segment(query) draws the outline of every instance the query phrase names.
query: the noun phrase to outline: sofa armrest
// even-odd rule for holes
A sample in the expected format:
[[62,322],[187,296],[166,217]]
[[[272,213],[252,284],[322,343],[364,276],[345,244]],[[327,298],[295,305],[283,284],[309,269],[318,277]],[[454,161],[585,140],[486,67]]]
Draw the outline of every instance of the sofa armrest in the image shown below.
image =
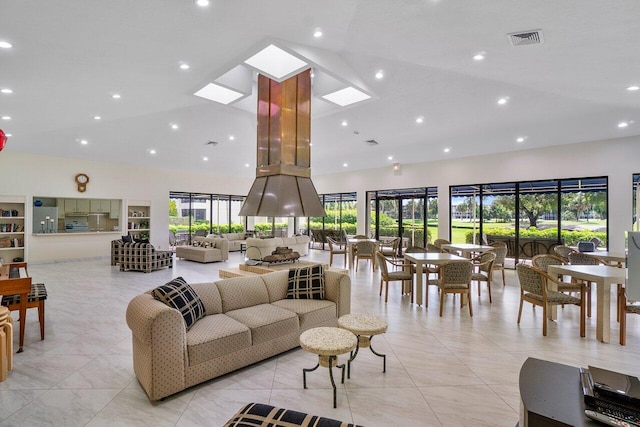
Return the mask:
[[216,243],[215,246],[216,248],[221,250],[222,256],[222,260],[224,261],[228,260],[229,256],[229,240],[225,238],[221,238],[223,239],[216,239]]
[[338,318],[343,315],[350,313],[351,290],[351,280],[349,275],[332,271],[325,270],[325,299],[336,303],[337,315]]
[[186,340],[186,328],[182,316],[178,310],[169,307],[153,298],[150,292],[137,296],[129,303],[126,313],[126,321],[133,334],[133,352],[134,370],[140,383],[151,400],[157,400],[185,389],[186,379],[187,351]]

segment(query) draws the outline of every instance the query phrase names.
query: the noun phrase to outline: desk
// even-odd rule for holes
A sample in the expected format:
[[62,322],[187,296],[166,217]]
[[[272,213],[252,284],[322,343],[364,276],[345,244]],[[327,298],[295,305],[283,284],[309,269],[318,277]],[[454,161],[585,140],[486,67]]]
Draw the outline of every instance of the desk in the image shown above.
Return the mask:
[[5,264],[0,267],[0,295],[14,295],[19,294],[20,296],[19,323],[20,322],[19,348],[18,352],[22,352],[23,348],[26,319],[26,311],[28,294],[31,290],[31,278],[26,275],[26,263],[13,264],[13,266],[19,268],[20,276],[19,278],[9,278],[9,275],[12,264]]
[[467,258],[471,258],[473,253],[484,253],[495,248],[491,246],[472,244],[442,244],[441,249],[448,251],[455,251],[460,252],[463,257]]
[[364,242],[368,241],[374,244],[374,255],[372,260],[373,266],[374,271],[375,269],[375,252],[379,251],[380,243],[378,240],[372,239],[357,239],[351,238],[347,240],[347,250],[349,254],[348,259],[349,257],[349,269],[353,268],[355,257],[355,251],[354,251],[356,244],[360,242]]
[[520,371],[519,380],[519,386],[521,402],[519,427],[563,426],[604,426],[586,417],[584,413],[586,408],[581,387],[579,368],[529,357],[524,363]]
[[[422,276],[423,272],[423,265],[441,265],[452,261],[461,260],[469,260],[466,258],[460,257],[460,256],[448,253],[404,253],[404,259],[416,264],[416,302],[418,305],[422,305],[423,282]],[[427,286],[425,286],[425,302],[426,300],[426,292],[428,292]]]
[[547,272],[552,276],[556,274],[561,275],[568,275],[578,279],[596,283],[597,287],[596,335],[596,339],[607,344],[610,340],[610,296],[611,284],[625,283],[627,273],[626,269],[611,266],[599,265],[550,265]]

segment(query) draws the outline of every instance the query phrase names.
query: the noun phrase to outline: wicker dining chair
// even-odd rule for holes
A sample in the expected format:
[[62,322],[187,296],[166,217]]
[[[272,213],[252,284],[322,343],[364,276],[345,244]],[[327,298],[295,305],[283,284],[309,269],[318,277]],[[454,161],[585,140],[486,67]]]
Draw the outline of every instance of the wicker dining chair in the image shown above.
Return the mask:
[[496,254],[491,251],[487,251],[487,252],[480,254],[470,260],[474,266],[474,270],[472,274],[472,281],[478,281],[478,296],[481,297],[481,282],[487,282],[487,288],[488,290],[490,303],[492,303],[491,287],[493,266],[496,259]]
[[363,241],[356,243],[355,248],[355,254],[356,272],[358,271],[358,267],[360,259],[367,260],[371,260],[372,270],[374,270],[375,264],[375,246],[373,242],[367,241]]
[[560,258],[567,263],[569,263],[569,253],[578,252],[569,246],[559,245],[553,248],[555,254]]
[[[440,293],[440,305],[439,314],[442,318],[445,295],[449,293],[457,294],[461,294],[461,307],[462,305],[462,294],[468,294],[469,315],[473,317],[472,302],[470,296],[470,291],[473,269],[473,265],[470,261],[464,260],[459,261],[453,261],[442,265],[440,269],[440,279],[432,279],[428,281],[428,285],[433,285],[438,286]],[[428,308],[428,291],[425,304]]]
[[332,266],[333,259],[334,255],[344,255],[344,262],[345,268],[347,265],[347,243],[341,243],[337,241],[332,238],[327,236],[326,239],[329,245],[330,255],[330,261],[329,266]]
[[520,263],[516,267],[521,289],[520,296],[519,310],[517,319],[517,323],[520,324],[523,305],[523,302],[526,301],[534,305],[542,306],[543,332],[543,336],[547,336],[547,307],[550,305],[578,305],[580,308],[580,336],[585,337],[585,287],[582,287],[580,298],[569,295],[548,289],[548,281],[556,281],[545,272],[535,267]]
[[[600,258],[599,258],[575,251],[568,253],[569,264],[574,265],[609,265],[607,262]],[[587,317],[591,317],[591,282],[585,282],[587,295]],[[622,286],[619,283],[618,288],[618,294]]]
[[505,262],[508,251],[506,244],[503,246],[494,246],[494,249],[488,251],[495,254],[496,256],[495,260],[492,266],[492,271],[501,271],[503,286],[506,286],[505,273]]
[[386,257],[390,257],[394,260],[398,258],[399,251],[399,247],[401,242],[401,238],[395,238],[389,242],[380,244],[380,250]]
[[[379,295],[382,296],[383,281],[385,284],[385,304],[388,300],[389,284],[390,281],[402,281],[401,292],[402,294],[404,291],[404,284],[406,281],[410,281],[411,304],[414,302],[414,289],[413,278],[414,276],[410,269],[411,265],[407,262],[397,262],[386,257],[379,250],[376,254],[376,258],[380,268],[381,274]],[[400,270],[394,271],[389,271],[388,263],[396,268],[400,267]]]
[[618,292],[618,309],[620,326],[619,329],[619,339],[620,345],[626,345],[626,314],[631,313],[640,314],[640,305],[628,302],[626,296],[625,288],[621,287]]
[[436,239],[433,244],[438,248],[441,249],[441,245],[444,244],[450,244],[451,242],[445,239],[439,239],[441,238],[437,239]]
[[[548,274],[548,267],[551,265],[563,265],[568,264],[559,257],[548,254],[535,255],[532,261],[532,265]],[[567,292],[571,293],[575,292],[580,293],[582,289],[585,285],[577,282],[564,282],[560,276],[556,282],[558,292]],[[587,295],[587,304],[590,304],[590,299]],[[587,306],[587,312],[590,312],[590,308]]]

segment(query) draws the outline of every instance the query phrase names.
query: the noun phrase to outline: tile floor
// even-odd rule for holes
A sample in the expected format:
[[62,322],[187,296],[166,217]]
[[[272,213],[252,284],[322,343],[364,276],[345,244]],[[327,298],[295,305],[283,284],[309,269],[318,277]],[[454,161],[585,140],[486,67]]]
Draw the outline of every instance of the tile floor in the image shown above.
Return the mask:
[[[587,321],[587,338],[579,338],[578,309],[570,307],[560,310],[559,321],[550,323],[548,337],[541,337],[541,310],[525,305],[521,326],[516,325],[519,291],[514,271],[507,271],[507,287],[498,278],[493,288],[493,304],[489,304],[485,287],[481,297],[473,296],[474,318],[454,304],[449,295],[442,319],[438,315],[437,289],[429,288],[431,305],[428,309],[409,304],[409,297],[400,295],[398,283],[392,284],[388,305],[378,295],[378,273],[372,273],[363,262],[356,276],[352,275],[352,311],[378,314],[389,322],[389,332],[372,340],[377,351],[387,353],[387,372],[383,375],[381,360],[365,349],[352,365],[352,378],[338,388],[338,408],[332,408],[332,395],[327,370],[321,369],[308,375],[308,390],[302,388],[302,368],[315,366],[316,357],[298,348],[252,366],[201,384],[162,401],[151,404],[135,378],[132,367],[130,333],[125,321],[125,309],[131,297],[180,275],[190,282],[218,280],[218,269],[239,264],[241,256],[235,252],[227,263],[200,264],[176,259],[174,268],[149,273],[121,272],[106,259],[30,265],[30,275],[48,285],[46,339],[40,342],[36,310],[29,310],[25,351],[15,355],[14,370],[0,386],[0,426],[78,425],[185,426],[220,426],[247,402],[256,401],[370,426],[514,426],[519,417],[518,372],[526,357],[535,357],[578,366],[593,365],[640,375],[640,316],[628,315],[628,346],[617,345],[617,324],[612,324],[612,343],[605,344],[595,341],[594,318]],[[309,259],[328,260],[328,253],[312,249]]]

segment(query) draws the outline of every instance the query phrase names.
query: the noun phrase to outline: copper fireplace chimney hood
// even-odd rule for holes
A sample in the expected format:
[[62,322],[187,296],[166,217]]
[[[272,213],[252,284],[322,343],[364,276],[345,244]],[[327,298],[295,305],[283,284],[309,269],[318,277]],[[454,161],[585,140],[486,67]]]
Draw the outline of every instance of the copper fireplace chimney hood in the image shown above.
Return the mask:
[[239,213],[240,216],[294,217],[322,217],[326,216],[322,203],[310,178],[310,142],[311,70],[309,69],[280,83],[260,74],[258,78],[257,135],[257,157],[256,178]]

